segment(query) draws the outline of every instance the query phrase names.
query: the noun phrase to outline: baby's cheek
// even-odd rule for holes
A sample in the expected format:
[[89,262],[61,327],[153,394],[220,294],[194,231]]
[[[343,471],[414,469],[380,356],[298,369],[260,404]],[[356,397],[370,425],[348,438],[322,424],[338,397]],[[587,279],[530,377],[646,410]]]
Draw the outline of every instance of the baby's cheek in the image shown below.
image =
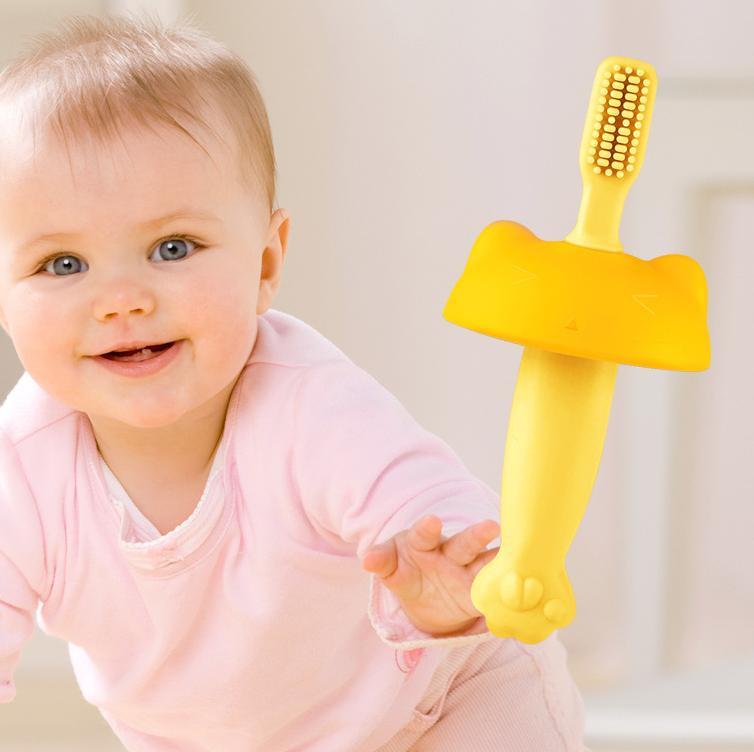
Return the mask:
[[54,370],[57,364],[63,365],[63,354],[67,340],[66,329],[58,317],[38,312],[23,316],[14,316],[9,322],[9,333],[17,353],[26,370],[30,372],[33,376],[40,371]]

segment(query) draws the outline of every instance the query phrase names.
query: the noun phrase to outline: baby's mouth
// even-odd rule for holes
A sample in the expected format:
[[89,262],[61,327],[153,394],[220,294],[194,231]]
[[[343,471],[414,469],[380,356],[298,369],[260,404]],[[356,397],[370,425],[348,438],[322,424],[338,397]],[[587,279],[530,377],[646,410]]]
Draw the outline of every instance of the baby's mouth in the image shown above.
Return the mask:
[[176,342],[170,342],[162,344],[150,345],[134,349],[120,350],[116,350],[101,354],[101,357],[112,361],[125,362],[137,362],[147,360],[154,357],[171,348]]

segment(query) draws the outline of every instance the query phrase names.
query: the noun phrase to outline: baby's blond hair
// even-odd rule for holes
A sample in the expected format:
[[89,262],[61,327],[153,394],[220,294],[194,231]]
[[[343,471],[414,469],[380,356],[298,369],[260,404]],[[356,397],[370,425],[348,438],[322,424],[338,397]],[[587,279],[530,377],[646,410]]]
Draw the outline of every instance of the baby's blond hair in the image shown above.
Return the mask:
[[78,17],[67,22],[56,31],[37,37],[31,50],[10,63],[0,75],[0,102],[8,98],[18,106],[33,132],[48,126],[65,140],[87,136],[103,141],[117,136],[121,126],[165,124],[176,127],[198,142],[195,129],[213,133],[209,116],[222,118],[235,139],[242,177],[255,183],[272,210],[275,193],[275,161],[267,112],[252,72],[238,55],[197,29],[189,26],[164,27],[152,20],[117,17]]

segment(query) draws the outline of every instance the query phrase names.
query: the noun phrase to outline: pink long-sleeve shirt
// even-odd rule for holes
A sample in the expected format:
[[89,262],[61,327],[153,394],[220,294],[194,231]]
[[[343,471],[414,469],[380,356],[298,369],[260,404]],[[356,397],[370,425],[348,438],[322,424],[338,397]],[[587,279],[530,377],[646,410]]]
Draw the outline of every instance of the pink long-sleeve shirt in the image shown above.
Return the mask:
[[436,513],[451,530],[498,515],[495,494],[468,474],[456,457],[439,439],[418,427],[399,403],[316,332],[291,317],[273,311],[260,319],[258,341],[231,398],[222,444],[222,463],[213,470],[201,501],[189,519],[166,536],[150,537],[148,528],[109,489],[87,417],[55,401],[25,375],[0,410],[0,702],[13,698],[12,672],[32,628],[36,608],[44,631],[69,641],[76,676],[86,698],[98,707],[128,748],[136,752],[348,752],[380,746],[408,721],[438,665],[446,641],[434,642],[412,628],[388,594],[361,569],[360,558],[369,546],[408,527],[425,513]]

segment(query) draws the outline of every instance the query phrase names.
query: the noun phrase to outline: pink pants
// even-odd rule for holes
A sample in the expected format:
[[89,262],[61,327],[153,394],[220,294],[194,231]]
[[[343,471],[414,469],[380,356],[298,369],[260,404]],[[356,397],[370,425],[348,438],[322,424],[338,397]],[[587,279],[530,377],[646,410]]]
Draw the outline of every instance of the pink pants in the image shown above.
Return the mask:
[[485,642],[450,649],[440,665],[411,722],[377,752],[584,752],[583,738],[584,714],[581,698],[566,668],[565,652],[557,638],[553,636],[538,645],[525,645],[514,640],[493,639]]

